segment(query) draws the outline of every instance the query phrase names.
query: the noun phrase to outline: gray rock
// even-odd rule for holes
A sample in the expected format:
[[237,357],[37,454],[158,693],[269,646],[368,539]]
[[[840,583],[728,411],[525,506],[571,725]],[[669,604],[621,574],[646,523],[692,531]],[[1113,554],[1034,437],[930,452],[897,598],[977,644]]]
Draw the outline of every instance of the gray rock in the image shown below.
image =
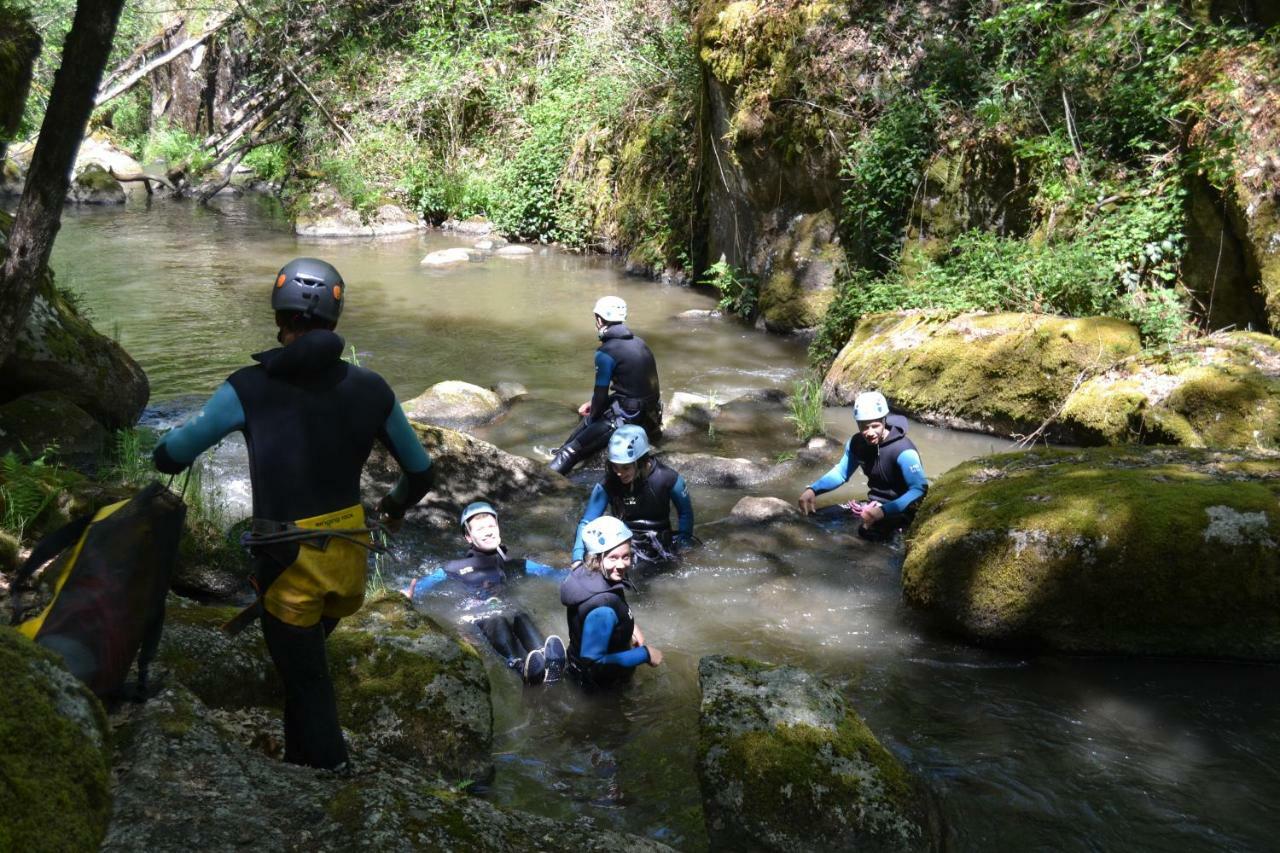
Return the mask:
[[443,223],[441,227],[443,231],[450,231],[460,234],[482,237],[491,234],[494,230],[493,225],[484,216],[476,216],[463,220],[450,219]]
[[481,251],[490,252],[507,246],[507,241],[500,237],[488,237],[479,240],[474,244],[474,248]]
[[730,518],[734,523],[749,524],[767,523],[775,521],[799,519],[801,515],[797,507],[791,503],[776,497],[748,497],[741,498],[731,511]]
[[675,320],[687,322],[701,322],[720,319],[724,316],[720,310],[696,309],[691,309],[679,313],[675,316]]
[[701,709],[699,775],[711,849],[875,851],[923,851],[937,847],[938,824],[926,791],[878,740],[835,688],[802,669],[714,655],[700,660]]
[[106,429],[65,395],[57,391],[43,391],[24,395],[0,406],[0,455],[12,451],[21,456],[38,456],[49,448],[61,463],[91,475],[96,472],[102,460],[108,437]]
[[506,381],[500,382],[493,386],[492,390],[501,399],[504,404],[508,404],[529,395],[527,387],[520,383]]
[[105,169],[98,165],[94,164],[88,166],[78,173],[72,182],[66,199],[68,204],[109,206],[126,204],[126,195],[123,186]]
[[753,486],[786,474],[794,465],[793,461],[773,465],[755,462],[744,458],[729,458],[700,453],[685,453],[669,452],[662,455],[663,461],[682,474],[685,480],[690,483],[728,488],[739,488]]
[[370,215],[362,216],[332,187],[322,186],[299,201],[295,224],[295,234],[305,237],[392,237],[411,235],[425,229],[425,225],[414,215],[391,203],[383,203]]
[[476,260],[483,260],[483,254],[471,249],[458,247],[434,251],[428,254],[421,260],[420,265],[430,267],[443,267],[466,263]]
[[520,258],[530,256],[534,254],[534,250],[528,246],[520,245],[505,245],[495,251],[495,256],[506,258]]
[[451,380],[437,383],[429,388],[422,394],[404,403],[403,407],[411,420],[455,428],[474,426],[492,420],[504,410],[504,401],[501,396],[493,391],[464,382]]

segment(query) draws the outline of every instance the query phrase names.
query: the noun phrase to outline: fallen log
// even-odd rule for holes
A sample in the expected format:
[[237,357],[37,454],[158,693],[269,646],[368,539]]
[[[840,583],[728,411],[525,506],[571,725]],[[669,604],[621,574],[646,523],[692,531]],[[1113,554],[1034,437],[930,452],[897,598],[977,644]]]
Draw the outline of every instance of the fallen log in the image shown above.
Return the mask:
[[143,67],[126,78],[109,91],[98,95],[94,103],[95,107],[100,106],[127,91],[150,74],[200,45],[232,19],[230,15],[211,23],[204,33],[198,36],[192,37],[144,65]]

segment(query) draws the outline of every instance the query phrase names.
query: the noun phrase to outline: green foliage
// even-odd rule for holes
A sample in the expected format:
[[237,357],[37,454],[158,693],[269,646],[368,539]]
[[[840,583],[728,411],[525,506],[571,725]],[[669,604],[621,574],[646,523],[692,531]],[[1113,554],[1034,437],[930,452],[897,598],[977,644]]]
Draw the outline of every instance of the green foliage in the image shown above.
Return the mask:
[[50,460],[51,448],[32,460],[24,461],[12,450],[0,458],[0,499],[3,503],[3,515],[0,519],[0,525],[21,541],[27,528],[41,516],[56,500],[66,478],[56,464]]
[[288,172],[289,164],[289,151],[283,143],[271,143],[264,145],[257,146],[247,153],[242,162],[246,166],[251,169],[260,180],[266,181],[278,184],[284,180]]
[[822,384],[818,379],[810,377],[793,383],[793,392],[788,401],[790,412],[786,418],[795,425],[797,439],[804,442],[814,437],[824,435],[826,430]]
[[901,276],[895,272],[880,277],[868,269],[853,270],[849,277],[837,283],[835,297],[826,312],[808,351],[809,364],[817,370],[825,370],[851,337],[858,320],[865,314],[921,307],[916,293],[904,290]]
[[188,133],[181,128],[162,123],[153,127],[142,149],[142,160],[147,163],[161,161],[171,167],[183,166],[190,175],[199,175],[211,167],[213,158],[211,154],[202,144],[202,140]]
[[699,283],[714,287],[720,294],[719,309],[746,317],[753,316],[759,296],[758,282],[755,277],[727,262],[724,255],[705,271]]
[[154,479],[156,475],[151,455],[158,438],[153,430],[142,428],[130,428],[117,431],[113,436],[110,457],[104,471],[103,479],[117,482],[130,486],[141,486]]

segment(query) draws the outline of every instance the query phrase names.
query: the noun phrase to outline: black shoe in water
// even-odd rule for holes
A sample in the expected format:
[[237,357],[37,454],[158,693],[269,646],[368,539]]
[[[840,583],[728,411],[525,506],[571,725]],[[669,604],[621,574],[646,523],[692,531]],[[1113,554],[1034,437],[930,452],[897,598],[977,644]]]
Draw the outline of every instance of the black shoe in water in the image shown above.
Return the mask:
[[527,654],[521,670],[522,676],[526,685],[535,686],[542,684],[545,680],[547,675],[547,666],[545,657],[542,649],[535,649]]
[[547,683],[553,683],[560,680],[564,672],[567,659],[566,650],[562,639],[556,635],[549,635],[543,647],[543,652],[547,670],[545,679]]

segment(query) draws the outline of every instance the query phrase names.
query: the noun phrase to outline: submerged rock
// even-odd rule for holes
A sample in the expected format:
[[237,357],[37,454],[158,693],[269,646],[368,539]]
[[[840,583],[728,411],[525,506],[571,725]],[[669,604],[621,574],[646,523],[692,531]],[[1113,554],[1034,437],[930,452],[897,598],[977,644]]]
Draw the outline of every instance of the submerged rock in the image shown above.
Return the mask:
[[702,691],[698,769],[712,850],[764,850],[919,851],[935,849],[936,828],[925,791],[872,733],[835,688],[800,669],[714,655],[700,660],[699,678]]
[[786,393],[779,389],[759,389],[739,393],[706,395],[679,391],[675,392],[664,411],[663,430],[668,439],[693,439],[701,435],[766,435],[775,432],[779,415],[786,409]]
[[492,420],[504,410],[504,400],[496,392],[462,381],[446,381],[434,384],[420,395],[402,404],[408,417],[412,420],[454,428],[473,426]]
[[4,684],[0,697],[0,850],[96,850],[105,833],[111,809],[107,716],[90,690],[63,667],[59,658],[10,628],[0,626],[0,680]]
[[1058,429],[1078,444],[1173,444],[1194,447],[1280,449],[1280,340],[1260,333],[1235,332],[1203,338],[1174,348],[1171,352],[1130,358],[1103,374],[1088,380],[1069,396],[1061,412]]
[[955,316],[940,312],[905,312],[870,315],[861,318],[850,341],[841,351],[824,380],[824,393],[828,404],[849,404],[860,391],[874,389],[885,393],[894,408],[927,422],[1006,435],[1029,434],[1059,409],[1083,373],[1099,372],[1140,351],[1138,330],[1124,321],[1103,317],[1074,319],[1045,315],[1013,313],[971,313]]
[[473,249],[457,247],[430,252],[420,262],[420,266],[435,267],[443,267],[466,263],[476,260],[483,260],[483,253]]
[[282,764],[244,742],[245,735],[181,687],[170,687],[146,704],[125,724],[115,765],[118,784],[110,828],[101,850],[109,853],[144,850],[166,853],[228,849],[414,851],[429,850],[560,851],[571,838],[575,847],[592,851],[669,850],[655,842],[598,829],[588,820],[569,824],[532,815],[505,811],[439,784],[417,764],[375,754],[356,765],[354,774],[341,775]]
[[700,453],[680,453],[671,452],[662,454],[662,460],[681,474],[688,483],[729,488],[749,487],[781,476],[789,471],[794,463],[786,462],[772,465],[753,461],[743,458],[729,458]]
[[533,255],[534,251],[531,247],[522,245],[505,245],[496,249],[494,253],[497,257],[508,258],[521,258]]
[[978,642],[1020,647],[1043,647],[1070,652],[1199,655],[1267,660],[1280,658],[1280,454],[1176,449],[1110,448],[1074,451],[1040,451],[984,457],[955,468],[934,482],[913,528],[902,573],[904,599],[950,629]]

